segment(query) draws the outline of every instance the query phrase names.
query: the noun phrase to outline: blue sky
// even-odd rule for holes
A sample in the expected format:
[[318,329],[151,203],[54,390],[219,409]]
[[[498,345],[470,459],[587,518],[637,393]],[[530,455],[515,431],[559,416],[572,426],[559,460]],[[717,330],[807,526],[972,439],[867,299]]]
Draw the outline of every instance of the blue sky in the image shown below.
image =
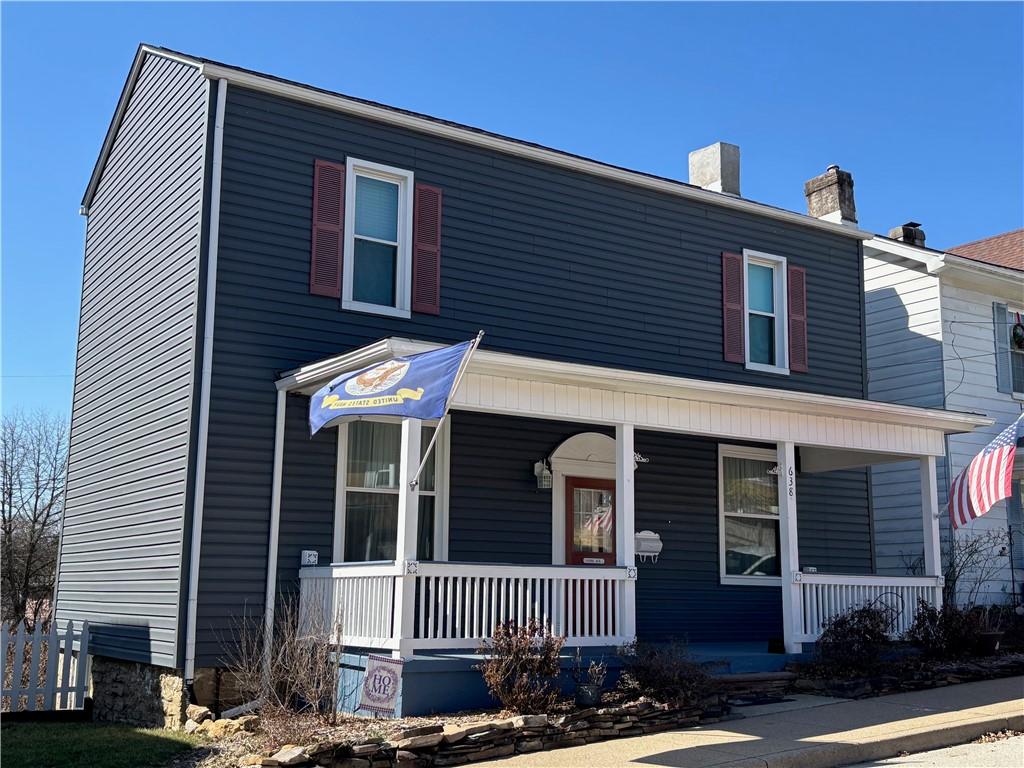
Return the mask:
[[965,4],[516,4],[12,4],[2,4],[2,409],[43,407],[66,414],[70,406],[85,224],[77,208],[138,42],[144,41],[458,121],[645,171],[685,180],[688,151],[720,139],[741,145],[743,196],[803,212],[802,182],[836,162],[854,174],[861,225],[880,233],[911,218],[923,223],[933,247],[947,247],[1019,227],[1024,216],[1024,63],[1021,44],[1024,4]]

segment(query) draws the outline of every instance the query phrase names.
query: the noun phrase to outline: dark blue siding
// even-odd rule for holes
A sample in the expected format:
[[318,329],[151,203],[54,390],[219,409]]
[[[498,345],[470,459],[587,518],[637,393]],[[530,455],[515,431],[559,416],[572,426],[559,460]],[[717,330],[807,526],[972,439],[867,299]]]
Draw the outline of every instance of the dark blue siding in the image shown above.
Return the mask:
[[278,557],[278,583],[282,593],[289,594],[297,590],[301,551],[306,549],[318,551],[321,565],[331,563],[332,554],[337,450],[337,429],[326,429],[311,437],[309,433],[308,418],[309,399],[302,396],[288,396],[287,402]]
[[584,431],[612,432],[600,428],[563,422],[509,417],[458,411],[453,413],[451,436],[451,482],[449,498],[449,560],[458,561],[551,564],[552,491],[538,489],[533,471],[533,463],[548,456],[567,438]]
[[[484,327],[488,349],[615,367],[851,396],[863,395],[859,245],[852,240],[572,172],[232,87],[229,91],[225,127],[218,295],[198,632],[200,663],[211,658],[217,633],[240,606],[263,601],[274,418],[273,378],[278,371],[392,335],[446,342],[466,339]],[[308,295],[313,162],[317,158],[342,160],[348,155],[414,170],[417,180],[443,187],[441,314],[404,320],[340,311],[338,300]],[[746,247],[779,254],[808,270],[810,373],[787,377],[753,373],[721,360],[720,252]]]

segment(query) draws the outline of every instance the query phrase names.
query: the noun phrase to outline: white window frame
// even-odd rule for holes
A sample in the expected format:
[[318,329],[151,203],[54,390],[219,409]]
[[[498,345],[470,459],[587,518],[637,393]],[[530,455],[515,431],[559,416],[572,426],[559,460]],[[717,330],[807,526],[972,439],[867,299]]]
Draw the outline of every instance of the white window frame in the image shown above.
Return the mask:
[[[746,368],[750,370],[785,375],[789,375],[788,323],[788,279],[786,258],[772,254],[748,249],[743,249],[744,306],[744,337]],[[776,365],[770,365],[752,361],[750,357],[751,347],[750,343],[749,320],[751,314],[774,317],[775,323]],[[774,300],[775,311],[773,315],[758,311],[751,310],[749,298],[749,264],[770,267],[774,273]]]
[[[344,246],[342,292],[342,309],[396,317],[407,318],[411,317],[411,291],[414,177],[413,172],[394,167],[348,157],[346,161]],[[395,306],[386,306],[353,300],[354,268],[356,185],[357,175],[389,182],[399,185],[398,234],[396,267]]]
[[[731,445],[720,444],[718,452],[718,512],[720,583],[724,585],[753,585],[777,587],[782,585],[782,576],[735,575],[726,573],[725,520],[727,516],[725,509],[724,478],[723,464],[726,458],[752,459],[777,464],[778,458],[776,451],[769,449],[762,449]],[[781,516],[768,514],[738,514],[732,513],[728,516],[774,520],[781,527]],[[783,556],[781,535],[780,535],[778,558],[781,566]],[[779,488],[784,487],[780,481]]]
[[1013,355],[1018,353],[1013,349],[1012,334],[1013,323],[1008,321],[1018,313],[1024,315],[1024,307],[1017,307],[1006,304],[1006,311],[1008,316],[1008,320],[1006,324],[1008,361],[1010,369],[1010,387],[1012,398],[1019,400],[1024,400],[1024,391],[1017,390],[1013,377]]
[[[434,548],[433,557],[436,562],[448,560],[450,445],[450,421],[446,421],[435,444],[435,491],[420,490],[419,495],[435,497],[434,518]],[[344,563],[347,491],[399,495],[400,488],[391,489],[352,487],[347,486],[348,422],[344,422],[338,426],[336,472],[336,484],[332,557],[332,563]],[[398,424],[402,420],[396,417],[368,416],[361,420]],[[425,427],[436,427],[438,421],[425,420],[421,423]]]

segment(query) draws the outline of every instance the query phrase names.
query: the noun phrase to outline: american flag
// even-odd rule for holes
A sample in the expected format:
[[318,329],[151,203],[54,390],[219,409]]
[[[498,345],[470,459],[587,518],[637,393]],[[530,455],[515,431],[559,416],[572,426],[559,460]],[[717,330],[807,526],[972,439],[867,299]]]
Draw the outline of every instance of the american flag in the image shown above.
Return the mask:
[[972,520],[988,512],[995,503],[1010,496],[1014,461],[1018,441],[1024,434],[1024,412],[1015,422],[1005,429],[974,458],[965,470],[956,477],[950,488],[949,513],[954,529],[967,525]]

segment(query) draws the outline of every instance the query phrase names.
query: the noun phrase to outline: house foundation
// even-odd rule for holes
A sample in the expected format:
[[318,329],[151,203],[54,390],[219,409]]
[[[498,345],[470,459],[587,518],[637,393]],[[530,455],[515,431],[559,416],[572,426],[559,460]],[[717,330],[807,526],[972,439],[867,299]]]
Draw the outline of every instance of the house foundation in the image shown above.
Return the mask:
[[143,663],[125,661],[102,656],[92,656],[90,688],[93,701],[93,715],[95,720],[151,727],[180,728],[185,722],[185,712],[188,702],[183,676],[179,670]]

